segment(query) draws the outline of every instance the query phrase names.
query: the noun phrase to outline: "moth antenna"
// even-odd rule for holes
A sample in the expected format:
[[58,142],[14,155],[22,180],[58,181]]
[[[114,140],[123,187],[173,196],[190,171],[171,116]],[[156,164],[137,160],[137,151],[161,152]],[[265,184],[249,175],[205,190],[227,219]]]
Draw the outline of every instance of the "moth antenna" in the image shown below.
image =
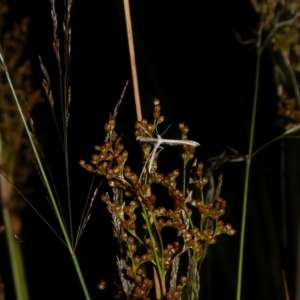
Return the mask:
[[170,124],[160,136],[163,136],[171,126],[171,124]]

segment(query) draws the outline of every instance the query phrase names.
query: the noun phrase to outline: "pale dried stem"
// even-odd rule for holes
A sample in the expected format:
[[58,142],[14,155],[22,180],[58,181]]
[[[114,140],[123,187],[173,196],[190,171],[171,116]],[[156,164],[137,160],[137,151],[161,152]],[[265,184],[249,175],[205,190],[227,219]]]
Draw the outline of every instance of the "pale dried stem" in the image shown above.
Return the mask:
[[283,275],[283,279],[285,294],[285,300],[290,300],[288,288],[285,274],[284,270],[282,271]]
[[[140,100],[138,82],[136,63],[134,47],[134,43],[132,29],[131,18],[130,11],[129,0],[123,0],[125,17],[126,22],[127,36],[129,49],[131,68],[135,101],[137,120],[141,122],[142,116]],[[162,291],[164,295],[165,293],[165,285],[166,284],[162,283],[164,286],[162,287],[163,291],[161,289],[157,272],[155,268],[153,267],[154,278],[156,297],[156,299],[162,299]]]
[[160,300],[162,296],[161,295],[161,291],[160,287],[159,280],[157,273],[157,272],[154,266],[153,265],[153,269],[154,285],[155,289],[156,299]]
[[138,82],[135,54],[134,47],[134,43],[132,29],[130,10],[129,4],[129,0],[123,0],[124,6],[125,18],[126,22],[127,36],[129,49],[131,68],[133,84],[135,102],[137,118],[138,121],[141,121],[142,117],[141,107],[140,100]]

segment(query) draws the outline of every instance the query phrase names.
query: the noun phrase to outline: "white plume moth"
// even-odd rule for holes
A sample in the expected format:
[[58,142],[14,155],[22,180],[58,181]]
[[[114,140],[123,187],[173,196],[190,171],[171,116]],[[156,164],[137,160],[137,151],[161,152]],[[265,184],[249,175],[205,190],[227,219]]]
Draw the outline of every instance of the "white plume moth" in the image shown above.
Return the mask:
[[[162,149],[161,145],[167,145],[171,146],[180,145],[188,145],[196,147],[200,146],[201,145],[197,142],[190,140],[178,140],[168,139],[164,139],[159,135],[157,135],[157,138],[153,138],[141,136],[137,136],[137,140],[142,143],[150,143],[154,145],[154,147],[150,155],[148,168],[149,174],[151,171],[155,155],[158,149]],[[145,166],[148,163],[146,162]]]

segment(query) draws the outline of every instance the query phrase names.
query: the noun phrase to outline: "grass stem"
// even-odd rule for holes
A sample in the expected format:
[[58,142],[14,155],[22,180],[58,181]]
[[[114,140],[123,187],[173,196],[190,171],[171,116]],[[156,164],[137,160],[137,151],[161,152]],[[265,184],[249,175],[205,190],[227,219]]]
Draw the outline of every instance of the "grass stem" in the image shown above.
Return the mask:
[[255,79],[254,90],[253,103],[252,114],[250,132],[249,142],[248,155],[246,161],[245,177],[244,188],[243,202],[241,227],[240,244],[239,256],[238,269],[237,290],[236,299],[239,300],[241,299],[242,279],[243,264],[243,260],[245,237],[245,233],[247,210],[248,194],[250,174],[251,161],[252,157],[253,146],[255,126],[257,106],[258,94],[260,71],[261,51],[261,47],[257,47],[256,62]]
[[[28,294],[23,267],[22,259],[21,254],[17,240],[15,240],[11,225],[10,215],[9,211],[7,207],[3,207],[2,210],[3,219],[5,226],[5,231],[8,248],[12,269],[12,273],[15,291],[15,296],[17,300],[29,300]],[[5,180],[4,177],[1,181]]]

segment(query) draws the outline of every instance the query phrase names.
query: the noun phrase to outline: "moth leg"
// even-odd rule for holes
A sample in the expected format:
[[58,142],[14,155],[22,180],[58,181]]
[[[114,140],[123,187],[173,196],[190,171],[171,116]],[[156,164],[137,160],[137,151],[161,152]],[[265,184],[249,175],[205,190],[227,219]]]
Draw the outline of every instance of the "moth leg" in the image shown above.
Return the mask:
[[[156,144],[153,149],[150,153],[144,165],[140,176],[139,181],[141,181],[142,176],[146,171],[146,167],[148,170],[149,174],[150,174],[152,170],[155,157],[157,155],[162,151],[163,147],[159,146],[159,144]],[[147,166],[148,164],[148,168]]]
[[153,152],[155,149],[154,147],[151,152],[149,154],[145,162],[142,170],[140,175],[139,182],[141,182],[142,175],[146,172],[146,167],[148,163],[152,156]]
[[163,147],[159,145],[158,145],[155,147],[154,148],[152,152],[150,161],[148,165],[148,170],[149,174],[150,174],[153,168],[154,161],[156,156],[163,150]]

